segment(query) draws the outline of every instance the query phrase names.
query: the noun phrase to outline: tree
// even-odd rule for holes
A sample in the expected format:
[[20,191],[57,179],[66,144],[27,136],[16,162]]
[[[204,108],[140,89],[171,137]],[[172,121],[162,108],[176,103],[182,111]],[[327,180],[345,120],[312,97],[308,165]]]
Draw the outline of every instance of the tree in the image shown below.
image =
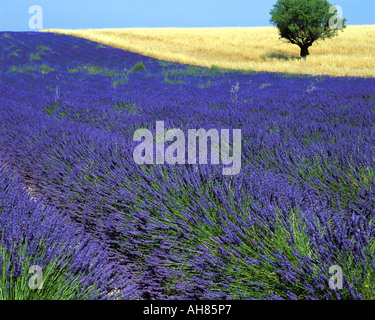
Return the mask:
[[[278,28],[280,37],[285,39],[291,43],[299,46],[301,50],[300,55],[305,58],[309,53],[308,49],[313,43],[319,39],[324,39],[333,37],[338,35],[338,30],[342,30],[346,27],[345,22],[347,20],[336,16],[335,12],[331,9],[332,5],[326,0],[278,0],[270,12],[271,16],[270,22]],[[337,24],[333,25],[334,21],[337,21]],[[341,24],[338,29],[336,25]]]

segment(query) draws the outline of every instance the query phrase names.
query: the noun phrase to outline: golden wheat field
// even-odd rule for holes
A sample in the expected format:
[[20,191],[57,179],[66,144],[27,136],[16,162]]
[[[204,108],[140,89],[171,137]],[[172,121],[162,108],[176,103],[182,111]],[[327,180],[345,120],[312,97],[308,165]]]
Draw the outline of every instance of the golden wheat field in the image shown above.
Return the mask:
[[310,54],[305,60],[299,57],[300,48],[279,38],[277,27],[241,27],[219,28],[136,28],[114,29],[91,29],[79,30],[51,29],[43,30],[47,32],[62,33],[84,38],[158,59],[193,65],[210,67],[214,65],[223,68],[260,71],[279,72],[302,74],[365,77],[375,77],[375,25],[366,25],[356,26],[352,25],[339,32],[337,37],[316,42],[309,48]]

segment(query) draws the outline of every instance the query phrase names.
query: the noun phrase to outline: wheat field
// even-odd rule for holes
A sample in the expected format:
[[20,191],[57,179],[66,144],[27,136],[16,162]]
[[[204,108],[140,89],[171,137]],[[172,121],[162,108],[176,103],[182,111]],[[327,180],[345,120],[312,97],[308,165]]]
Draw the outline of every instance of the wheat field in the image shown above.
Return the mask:
[[302,60],[299,55],[300,48],[279,38],[278,31],[276,27],[241,27],[219,28],[135,28],[113,29],[88,29],[80,30],[52,29],[42,30],[46,32],[62,33],[84,38],[111,46],[159,59],[192,65],[210,67],[214,65],[222,68],[261,71],[319,75],[365,77],[375,77],[375,25],[350,25],[333,38],[315,42],[309,50],[311,55]]

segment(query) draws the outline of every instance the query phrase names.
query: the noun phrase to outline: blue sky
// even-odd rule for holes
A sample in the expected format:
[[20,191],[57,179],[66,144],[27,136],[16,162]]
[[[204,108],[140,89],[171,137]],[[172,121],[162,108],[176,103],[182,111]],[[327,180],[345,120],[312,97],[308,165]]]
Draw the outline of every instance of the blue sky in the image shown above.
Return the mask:
[[[32,14],[29,14],[29,6],[38,5],[43,9],[43,29],[52,28],[80,29],[91,28],[120,28],[143,27],[204,27],[269,26],[269,12],[276,0],[90,0],[68,0],[64,1],[58,0],[0,0],[0,31],[32,31],[29,27],[29,21]],[[375,24],[375,0],[339,0],[335,3],[331,0],[330,3],[340,5],[343,9],[344,17],[348,20],[346,24]]]

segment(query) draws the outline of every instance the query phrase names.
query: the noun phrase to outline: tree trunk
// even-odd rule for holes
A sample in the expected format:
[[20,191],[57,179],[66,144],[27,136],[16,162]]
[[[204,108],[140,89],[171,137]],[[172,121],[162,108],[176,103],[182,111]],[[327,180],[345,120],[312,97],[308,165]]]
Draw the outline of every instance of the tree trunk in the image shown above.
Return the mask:
[[309,49],[308,51],[309,46],[305,45],[304,45],[300,47],[301,49],[300,53],[301,57],[306,58],[306,56],[310,55],[309,54]]

